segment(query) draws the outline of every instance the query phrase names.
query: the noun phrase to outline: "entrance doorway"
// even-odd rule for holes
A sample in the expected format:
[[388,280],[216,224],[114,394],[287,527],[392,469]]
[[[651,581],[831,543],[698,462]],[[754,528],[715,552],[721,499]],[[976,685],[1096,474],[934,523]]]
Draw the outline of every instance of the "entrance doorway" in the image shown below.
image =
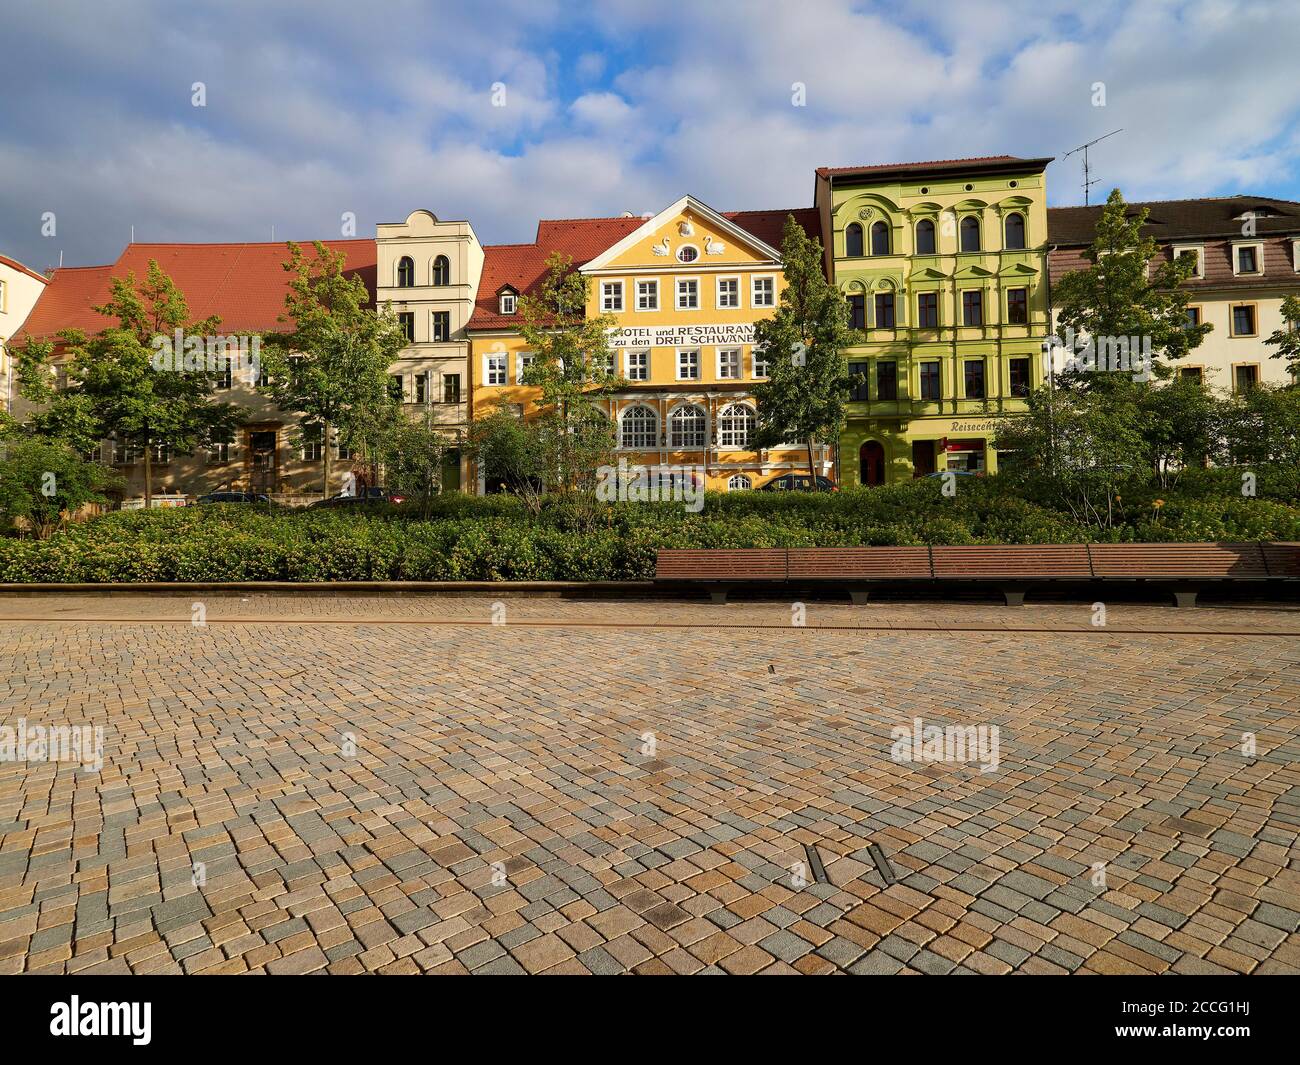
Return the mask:
[[860,447],[860,484],[867,486],[876,486],[884,484],[885,480],[884,463],[885,456],[883,447],[878,441],[867,441]]
[[250,491],[254,493],[268,494],[278,490],[279,479],[277,434],[275,430],[249,431],[248,437],[249,473]]
[[913,474],[914,478],[924,477],[936,472],[936,452],[934,440],[918,440],[912,442],[912,452]]

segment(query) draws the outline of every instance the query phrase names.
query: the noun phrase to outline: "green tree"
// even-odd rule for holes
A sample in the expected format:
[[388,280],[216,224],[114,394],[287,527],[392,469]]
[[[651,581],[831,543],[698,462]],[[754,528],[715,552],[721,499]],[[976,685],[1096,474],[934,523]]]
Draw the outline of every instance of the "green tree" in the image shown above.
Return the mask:
[[545,489],[565,496],[592,487],[598,466],[611,462],[615,440],[613,426],[597,402],[619,384],[608,336],[618,323],[613,315],[586,316],[590,279],[575,270],[569,257],[556,252],[547,259],[547,271],[536,293],[527,294],[520,298],[521,336],[535,357],[523,374],[523,383],[540,389],[537,412],[525,412],[542,466],[541,474]]
[[289,258],[283,267],[291,276],[281,320],[291,328],[267,340],[262,352],[264,375],[261,390],[272,397],[283,411],[300,414],[306,431],[319,432],[322,443],[322,493],[329,496],[333,439],[337,433],[341,445],[353,447],[353,437],[364,438],[376,415],[392,403],[388,390],[388,369],[406,343],[400,324],[388,306],[379,312],[369,306],[370,295],[362,277],[345,271],[344,254],[332,252],[317,240],[311,257],[295,242],[288,242]]
[[1233,396],[1227,406],[1223,430],[1224,444],[1228,460],[1239,464],[1283,466],[1293,470],[1300,466],[1300,388],[1259,386]]
[[545,469],[536,425],[512,410],[497,408],[484,416],[475,418],[468,430],[466,450],[481,470],[488,490],[509,490],[523,497],[530,510],[537,511],[540,507],[540,490]]
[[815,473],[814,449],[818,440],[829,441],[839,433],[845,419],[848,391],[862,376],[846,377],[842,351],[851,341],[848,306],[841,292],[825,278],[822,246],[788,215],[781,244],[785,285],[776,314],[755,324],[754,348],[765,352],[769,368],[767,380],[756,383],[752,391],[757,402],[758,447],[770,447],[794,441],[806,443],[810,475]]
[[[1141,233],[1149,212],[1145,208],[1130,216],[1121,192],[1114,189],[1098,220],[1093,243],[1084,253],[1090,267],[1066,274],[1054,287],[1053,298],[1059,336],[1072,329],[1074,335],[1091,338],[1137,338],[1150,341],[1154,375],[1162,379],[1170,372],[1159,360],[1181,358],[1200,344],[1212,327],[1208,324],[1190,325],[1187,319],[1188,291],[1181,285],[1194,271],[1194,261],[1188,256],[1152,265],[1160,253],[1156,240]],[[1062,382],[1067,387],[1125,387],[1133,382],[1130,374],[1084,370],[1067,373]]]
[[86,461],[66,444],[39,439],[8,441],[0,455],[0,528],[9,529],[18,518],[40,539],[46,539],[70,516],[87,504],[107,502],[105,492],[120,485],[121,477],[99,463]]
[[1281,315],[1285,326],[1276,330],[1263,342],[1278,349],[1271,353],[1271,358],[1283,358],[1287,360],[1287,368],[1292,376],[1292,385],[1300,385],[1300,295],[1293,294],[1284,298],[1281,307]]
[[[110,301],[94,310],[114,322],[90,338],[78,329],[61,332],[67,358],[58,368],[53,365],[55,346],[48,342],[29,342],[18,354],[18,376],[23,397],[43,407],[31,418],[31,431],[85,453],[108,436],[143,454],[145,506],[151,506],[153,487],[152,459],[155,446],[174,454],[188,454],[205,441],[231,433],[242,417],[236,406],[210,398],[219,378],[216,367],[207,365],[208,339],[216,339],[219,317],[191,321],[183,294],[153,259],[149,261],[146,279],[138,285],[134,274],[112,279]],[[203,350],[192,368],[159,357],[179,329],[188,346],[198,343]],[[66,371],[67,387],[56,388],[56,372]],[[175,352],[177,359],[189,357],[190,351]]]
[[428,415],[422,420],[409,420],[401,416],[393,423],[379,450],[379,456],[383,464],[386,487],[420,502],[422,515],[428,517],[433,497],[441,490],[442,463],[447,449],[446,436],[430,424]]
[[1160,387],[1148,387],[1137,394],[1138,425],[1145,445],[1146,463],[1163,489],[1174,486],[1185,469],[1206,466],[1219,449],[1225,414],[1223,402],[1197,378],[1177,377]]

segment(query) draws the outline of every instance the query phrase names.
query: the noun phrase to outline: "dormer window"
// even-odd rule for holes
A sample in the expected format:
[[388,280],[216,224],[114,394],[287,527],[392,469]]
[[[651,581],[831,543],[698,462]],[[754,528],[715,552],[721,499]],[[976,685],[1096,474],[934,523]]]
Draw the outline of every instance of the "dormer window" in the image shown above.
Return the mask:
[[1203,247],[1199,246],[1174,246],[1173,251],[1173,256],[1176,262],[1185,258],[1190,259],[1192,267],[1189,279],[1204,279],[1204,262]]
[[1262,274],[1263,270],[1262,256],[1263,246],[1259,243],[1238,243],[1233,246],[1232,254],[1233,270],[1235,276],[1248,276]]
[[499,295],[499,310],[502,315],[514,315],[517,310],[517,293],[510,290],[504,290]]

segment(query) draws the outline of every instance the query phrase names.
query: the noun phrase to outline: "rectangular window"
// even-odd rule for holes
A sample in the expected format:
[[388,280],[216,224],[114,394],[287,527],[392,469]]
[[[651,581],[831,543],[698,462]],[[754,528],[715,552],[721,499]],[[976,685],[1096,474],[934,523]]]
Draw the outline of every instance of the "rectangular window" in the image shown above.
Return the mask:
[[457,405],[460,401],[460,390],[461,382],[459,374],[443,374],[443,402]]
[[653,280],[636,281],[637,299],[637,309],[641,311],[657,310],[659,305],[658,294],[658,280]]
[[1185,248],[1179,250],[1177,254],[1178,259],[1182,260],[1186,258],[1190,259],[1192,265],[1190,277],[1203,277],[1201,266],[1201,258],[1199,249],[1191,248]]
[[601,306],[602,312],[620,312],[624,310],[623,297],[623,281],[607,281],[601,283]]
[[1253,304],[1234,305],[1232,309],[1233,337],[1239,337],[1254,336],[1256,332],[1255,309]]
[[1030,372],[1031,360],[1027,357],[1009,359],[1009,382],[1011,395],[1019,397],[1028,397],[1030,389]]
[[435,342],[447,342],[451,338],[450,311],[433,311],[431,317],[431,340]]
[[1022,325],[1028,323],[1028,289],[1023,287],[1007,289],[1007,303],[1008,323]]
[[405,393],[404,379],[403,375],[390,375],[389,380],[389,394],[395,401],[400,402],[404,401]]
[[963,322],[964,326],[982,326],[982,292],[978,290],[966,290],[962,292]]
[[892,360],[883,360],[876,363],[877,388],[876,396],[878,400],[887,401],[897,400],[897,363]]
[[698,380],[700,376],[700,354],[698,349],[677,351],[677,380]]
[[895,329],[895,298],[893,293],[878,293],[875,297],[875,327],[879,329]]
[[940,363],[936,361],[926,361],[920,363],[920,399],[928,401],[936,401],[941,399],[940,370]]
[[1181,367],[1179,370],[1179,376],[1184,379],[1194,380],[1198,382],[1202,381],[1203,377],[1203,371],[1201,367]]
[[752,279],[752,307],[774,307],[776,302],[775,297],[775,279],[771,277],[757,277]]
[[397,316],[400,328],[403,336],[407,343],[413,342],[414,338],[414,312],[399,312]]
[[1237,248],[1237,274],[1253,274],[1259,272],[1258,261],[1258,249],[1254,246],[1242,246]]
[[741,307],[739,291],[739,278],[719,278],[717,282],[717,307],[721,309],[737,308]]
[[718,351],[718,379],[723,380],[738,380],[741,375],[741,349],[723,349]]
[[636,381],[644,381],[649,379],[649,351],[626,351],[626,375],[629,380]]
[[918,315],[917,324],[919,328],[938,328],[939,323],[938,316],[938,294],[933,292],[918,293],[917,302]]
[[232,370],[233,360],[228,356],[224,358],[223,367],[218,378],[216,387],[220,390],[230,390],[232,387],[233,374]]
[[502,293],[500,297],[499,306],[501,315],[511,315],[515,314],[517,307],[517,296],[512,293]]
[[322,443],[320,426],[310,427],[304,426],[301,450],[301,457],[303,461],[319,461],[322,457]]
[[1258,383],[1258,365],[1238,365],[1234,367],[1234,390],[1239,393],[1247,391],[1256,387]]
[[225,441],[210,443],[207,450],[207,465],[224,465],[230,462],[230,443]]
[[680,310],[699,309],[699,283],[697,279],[679,279],[676,284],[676,308]]
[[414,379],[415,387],[415,402],[419,404],[424,404],[428,402],[428,373],[421,373],[416,375]]
[[985,372],[985,363],[983,359],[972,359],[964,361],[964,385],[966,399],[984,399],[986,395]]
[[533,353],[519,353],[516,355],[515,378],[517,384],[523,384],[525,375],[528,369],[534,364],[535,356]]
[[864,294],[853,294],[848,297],[848,303],[850,311],[850,327],[859,330],[866,330],[865,299]]
[[861,375],[862,380],[852,385],[850,391],[850,399],[854,401],[865,401],[869,399],[868,390],[868,369],[870,365],[866,362],[858,361],[848,363],[848,370],[850,378],[856,375]]
[[766,379],[769,375],[769,363],[766,354],[760,349],[756,347],[752,350],[753,368],[753,376],[757,379]]
[[485,356],[485,372],[484,377],[486,385],[505,385],[507,376],[506,361],[506,353],[497,353]]
[[131,464],[139,460],[140,454],[140,449],[130,444],[126,441],[115,438],[112,441],[112,463],[117,464]]
[[1201,325],[1201,308],[1198,306],[1189,306],[1186,311],[1187,326],[1194,327]]
[[152,452],[152,463],[157,464],[164,465],[169,463],[170,457],[170,449],[168,445],[162,443],[153,445]]

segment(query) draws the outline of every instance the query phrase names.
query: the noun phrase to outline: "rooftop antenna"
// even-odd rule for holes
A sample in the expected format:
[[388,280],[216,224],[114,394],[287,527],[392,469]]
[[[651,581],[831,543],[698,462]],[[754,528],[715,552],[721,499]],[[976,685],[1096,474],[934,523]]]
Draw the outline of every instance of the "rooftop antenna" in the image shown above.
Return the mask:
[[1123,132],[1122,128],[1111,132],[1075,148],[1062,157],[1062,160],[1082,151],[1083,178],[1082,182],[1085,200],[1085,206],[1089,205],[1089,191],[1091,185],[1097,183],[1098,179],[1090,179],[1090,169],[1088,149],[1092,146],[1118,133]]
[[135,242],[134,237],[134,227],[135,226],[131,225],[130,230],[130,241],[132,244]]
[[271,242],[275,242],[275,232],[274,225],[271,225],[270,229],[271,231]]

